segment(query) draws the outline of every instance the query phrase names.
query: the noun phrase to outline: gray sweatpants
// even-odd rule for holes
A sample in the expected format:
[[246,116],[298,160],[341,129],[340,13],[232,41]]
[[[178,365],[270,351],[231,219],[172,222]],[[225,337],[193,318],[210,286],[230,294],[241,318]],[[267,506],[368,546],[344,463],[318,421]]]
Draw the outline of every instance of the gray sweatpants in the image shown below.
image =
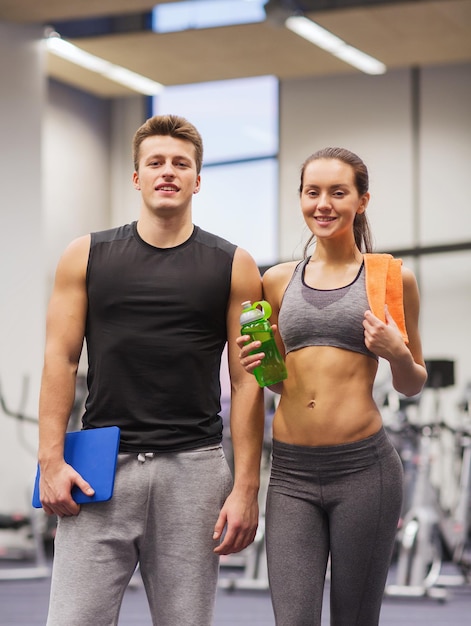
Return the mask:
[[320,626],[324,584],[329,555],[331,559],[331,626],[377,626],[401,508],[403,477],[401,460],[383,429],[373,436],[355,443],[321,447],[306,447],[273,442],[273,463],[266,508],[266,534],[269,580],[277,626]]
[[221,446],[200,449],[176,453],[155,453],[154,457],[134,454],[119,454],[113,498],[108,502],[83,505],[78,516],[60,518],[57,529],[48,620],[46,626],[113,626],[117,624],[122,598],[131,577],[139,563],[154,626],[210,626],[215,602],[219,560],[213,552],[215,545],[212,535],[220,509],[231,488],[232,477]]

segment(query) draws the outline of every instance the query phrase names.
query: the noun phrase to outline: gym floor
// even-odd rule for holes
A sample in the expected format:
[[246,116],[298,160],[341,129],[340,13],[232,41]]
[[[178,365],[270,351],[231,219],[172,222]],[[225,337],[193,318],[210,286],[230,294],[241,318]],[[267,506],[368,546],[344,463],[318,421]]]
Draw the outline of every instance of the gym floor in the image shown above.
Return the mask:
[[[451,586],[447,590],[447,597],[443,602],[431,597],[422,598],[385,597],[381,617],[381,626],[416,626],[420,625],[435,626],[469,626],[471,611],[471,586]],[[50,578],[43,578],[35,580],[0,580],[0,626],[44,626],[46,618]],[[227,590],[218,589],[214,626],[275,626],[268,591]],[[136,582],[128,588],[124,598],[119,624],[121,626],[152,626],[142,582],[136,577]],[[323,626],[329,626],[328,584],[327,583],[324,603]],[[0,576],[5,566],[0,563]]]

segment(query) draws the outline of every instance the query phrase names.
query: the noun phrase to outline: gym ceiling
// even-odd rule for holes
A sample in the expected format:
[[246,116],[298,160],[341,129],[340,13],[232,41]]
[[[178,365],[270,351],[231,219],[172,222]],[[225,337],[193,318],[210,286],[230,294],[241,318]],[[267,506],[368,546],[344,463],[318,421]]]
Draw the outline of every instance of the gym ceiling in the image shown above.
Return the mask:
[[[270,0],[266,8],[267,19],[259,23],[159,34],[147,29],[149,11],[156,5],[172,0],[0,0],[0,21],[51,26],[62,35],[88,52],[168,86],[181,84],[266,75],[287,79],[358,73],[355,69],[294,34],[283,25],[283,17],[297,10],[352,45],[385,63],[389,70],[403,68],[471,62],[471,0],[417,0],[411,1],[373,0]],[[47,54],[47,71],[50,77],[105,98],[130,95],[134,92],[107,79],[52,55]]]

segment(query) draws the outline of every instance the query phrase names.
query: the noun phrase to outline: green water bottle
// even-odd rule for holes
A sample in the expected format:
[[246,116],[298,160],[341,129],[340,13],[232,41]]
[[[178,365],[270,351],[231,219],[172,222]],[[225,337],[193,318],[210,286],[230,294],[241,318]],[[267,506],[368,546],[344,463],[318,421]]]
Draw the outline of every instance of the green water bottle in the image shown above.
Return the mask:
[[255,368],[253,372],[260,387],[270,386],[287,378],[287,374],[286,367],[283,359],[277,347],[269,320],[272,310],[270,304],[266,301],[259,301],[252,303],[248,301],[242,303],[242,312],[240,317],[241,331],[241,335],[249,335],[252,341],[260,341],[262,346],[252,353],[264,352],[265,356],[261,361],[261,365]]

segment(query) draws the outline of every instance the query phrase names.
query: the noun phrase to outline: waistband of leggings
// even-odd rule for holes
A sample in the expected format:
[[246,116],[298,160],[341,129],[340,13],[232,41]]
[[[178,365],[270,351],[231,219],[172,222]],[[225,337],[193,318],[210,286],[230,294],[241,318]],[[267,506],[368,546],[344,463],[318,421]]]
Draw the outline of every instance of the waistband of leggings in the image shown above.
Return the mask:
[[273,457],[289,457],[292,455],[297,457],[314,458],[324,459],[345,456],[370,454],[377,455],[390,451],[393,446],[384,428],[382,426],[379,431],[368,437],[360,440],[346,443],[323,446],[308,446],[286,443],[273,439]]

